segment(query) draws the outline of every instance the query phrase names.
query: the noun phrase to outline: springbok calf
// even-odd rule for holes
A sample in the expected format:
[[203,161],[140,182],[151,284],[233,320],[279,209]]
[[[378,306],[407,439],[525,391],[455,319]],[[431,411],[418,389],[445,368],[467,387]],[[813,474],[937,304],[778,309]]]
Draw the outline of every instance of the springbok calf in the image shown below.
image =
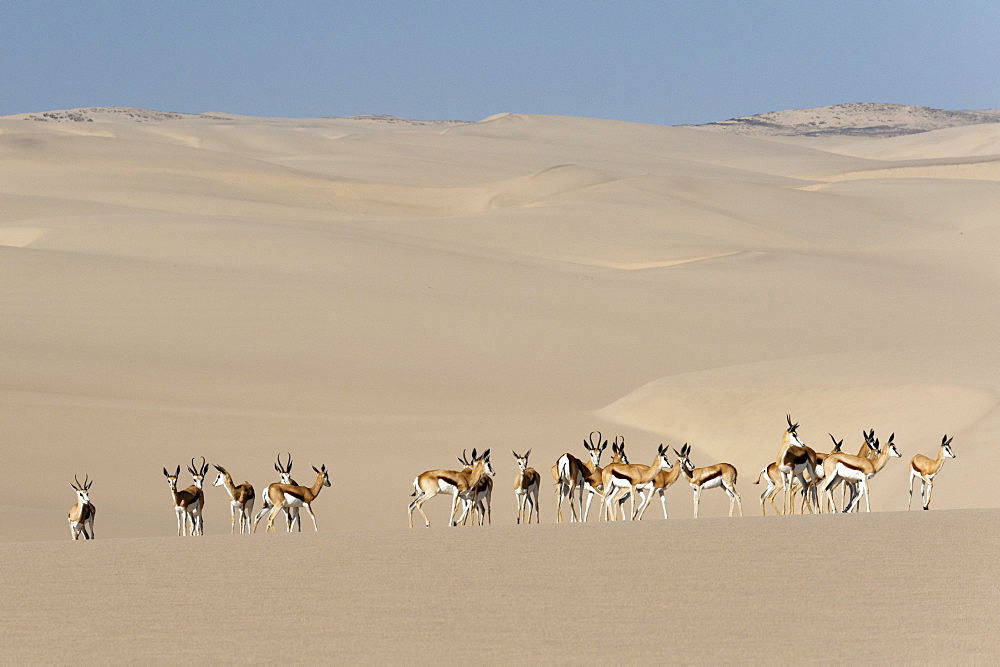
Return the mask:
[[472,503],[471,492],[486,474],[491,476],[495,474],[489,460],[489,448],[481,455],[477,456],[475,448],[472,453],[472,467],[469,472],[445,470],[432,470],[421,473],[413,481],[415,499],[409,505],[409,525],[412,529],[412,516],[414,510],[418,510],[425,520],[425,526],[429,527],[429,520],[422,508],[423,503],[440,493],[450,493],[453,499],[449,525],[455,526],[460,501],[466,506],[459,520],[464,519],[465,515]]
[[[661,470],[670,470],[672,467],[667,457],[667,449],[660,443],[653,465],[648,466],[636,464],[613,463],[604,468],[602,474],[604,493],[602,505],[601,518],[606,519],[615,517],[611,503],[619,493],[627,489],[631,496],[630,520],[635,520],[638,515],[635,502],[639,487],[650,486],[657,475]],[[649,497],[641,499],[639,509],[642,510],[647,501],[653,496],[651,487]]]
[[95,538],[94,527],[94,521],[96,514],[95,506],[89,501],[89,490],[93,482],[87,474],[85,481],[81,484],[76,476],[74,476],[75,484],[70,484],[77,495],[77,502],[69,509],[68,518],[72,539],[77,541],[82,533],[85,540]]
[[[559,457],[556,463],[551,469],[551,473],[556,486],[557,500],[557,522],[563,522],[562,504],[564,499],[568,498],[571,511],[571,522],[581,521],[583,512],[583,496],[585,481],[588,475],[599,467],[601,454],[607,448],[608,440],[603,440],[600,431],[591,432],[589,440],[583,440],[583,445],[590,455],[590,463],[585,463],[571,454],[566,453]],[[578,498],[574,505],[574,493]],[[595,443],[594,439],[594,433],[598,435]]]
[[921,497],[924,510],[929,510],[934,479],[941,468],[946,458],[956,458],[951,448],[952,439],[945,434],[940,445],[938,454],[935,459],[931,459],[919,453],[914,456],[910,464],[910,482],[908,510],[911,509],[914,480],[919,479],[921,483]]
[[235,485],[229,472],[220,465],[214,465],[219,474],[213,486],[224,486],[231,498],[231,534],[234,534],[238,515],[239,520],[240,534],[249,534],[251,530],[251,521],[255,499],[255,492],[253,486],[246,480],[240,486]]
[[[179,464],[172,475],[163,467],[163,474],[167,479],[172,498],[175,513],[177,518],[178,536],[196,535],[197,522],[195,518],[196,514],[200,515],[202,505],[203,491],[195,485],[190,486],[178,492],[177,486],[180,469]],[[190,521],[190,531],[187,529]]]
[[[287,464],[282,464],[280,460],[280,452],[277,456],[277,461],[274,466],[279,475],[279,483],[289,485],[298,486],[298,484],[291,476],[291,471],[293,462],[289,451],[288,456]],[[295,506],[287,506],[282,509],[285,515],[287,532],[291,532],[296,527],[301,533],[301,524],[299,514],[299,507]],[[262,499],[263,507],[253,519],[253,525],[256,525],[264,515],[268,513],[272,508],[268,494],[269,484]]]
[[531,514],[534,509],[536,523],[540,523],[538,498],[540,483],[540,475],[535,469],[528,467],[528,459],[532,450],[529,450],[522,456],[511,450],[518,466],[519,471],[515,480],[514,491],[518,509],[517,518],[517,524],[526,523],[531,523]]
[[698,519],[700,501],[702,490],[721,487],[730,499],[729,517],[733,517],[734,503],[739,506],[740,517],[743,517],[741,500],[736,488],[736,484],[738,472],[734,466],[728,463],[721,463],[696,469],[689,459],[690,446],[686,443],[679,452],[675,449],[682,472],[687,478],[690,485],[694,491],[694,517]]
[[[302,507],[308,512],[314,525],[314,531],[318,531],[316,520],[311,506],[319,494],[322,488],[331,486],[326,466],[323,464],[319,470],[313,465],[313,469],[317,474],[316,480],[311,487],[287,484],[270,484],[267,493],[271,508],[266,526],[266,532],[276,532],[273,525],[274,518],[278,511],[286,507]],[[257,522],[253,523],[253,532],[256,532]]]
[[852,497],[851,501],[842,511],[846,513],[859,504],[861,496],[865,496],[866,504],[866,511],[870,512],[870,505],[868,489],[868,480],[881,470],[886,464],[889,458],[901,456],[893,443],[894,433],[886,442],[884,451],[880,446],[877,438],[874,443],[874,448],[880,452],[878,457],[874,461],[867,458],[841,453],[829,455],[824,462],[824,471],[826,476],[823,486],[823,492],[830,505],[835,508],[832,489],[841,481],[855,483],[858,488],[858,493]]

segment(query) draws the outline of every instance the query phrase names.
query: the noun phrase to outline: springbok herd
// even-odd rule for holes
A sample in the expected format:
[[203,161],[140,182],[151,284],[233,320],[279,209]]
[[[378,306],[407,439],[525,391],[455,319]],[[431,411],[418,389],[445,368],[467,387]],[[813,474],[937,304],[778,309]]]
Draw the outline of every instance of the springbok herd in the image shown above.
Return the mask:
[[[727,462],[696,468],[690,460],[691,447],[687,444],[674,452],[677,458],[672,464],[668,449],[661,444],[651,465],[629,464],[622,435],[612,442],[612,462],[602,468],[599,462],[609,443],[595,430],[583,443],[590,461],[581,460],[569,452],[559,456],[551,471],[557,497],[556,520],[564,522],[563,504],[568,502],[571,521],[587,521],[593,500],[600,501],[599,520],[641,519],[654,496],[658,495],[667,520],[665,492],[682,474],[694,492],[694,515],[697,519],[701,496],[704,489],[722,488],[730,500],[729,516],[743,505],[736,488],[737,469]],[[766,477],[768,485],[760,497],[762,515],[769,501],[777,514],[793,514],[799,495],[798,512],[838,512],[833,490],[843,485],[842,512],[858,511],[862,495],[870,513],[868,482],[894,457],[901,457],[891,434],[883,445],[873,430],[863,432],[863,443],[857,455],[841,452],[843,441],[830,436],[834,449],[823,454],[806,445],[797,434],[798,425],[786,414],[787,424],[776,459],[762,468],[754,485]],[[281,480],[266,487],[262,509],[254,516],[255,490],[248,481],[236,486],[230,473],[218,464],[214,486],[224,486],[230,498],[231,532],[252,533],[266,513],[266,532],[275,532],[274,519],[279,511],[285,515],[286,531],[301,530],[299,508],[305,508],[318,531],[312,505],[322,489],[331,485],[326,465],[312,469],[317,474],[312,486],[301,486],[291,476],[291,454],[283,464],[279,453],[275,468]],[[494,471],[489,449],[478,455],[475,448],[469,458],[463,451],[460,470],[428,470],[413,479],[414,498],[409,505],[409,524],[412,528],[414,509],[431,525],[421,505],[438,494],[449,494],[453,498],[449,526],[490,522]],[[203,535],[204,479],[210,468],[204,459],[187,467],[194,484],[178,491],[179,464],[173,473],[164,468],[176,517],[178,535]],[[518,470],[513,488],[517,505],[517,524],[539,522],[539,472],[528,466],[529,450],[522,455],[512,451]],[[911,506],[915,480],[920,480],[923,510],[929,509],[934,479],[946,459],[955,457],[951,447],[952,437],[943,436],[935,459],[917,453],[910,462],[909,510]],[[70,509],[68,517],[72,540],[94,538],[95,507],[88,496],[93,482],[87,475],[83,483],[74,478],[77,501]],[[779,490],[783,493],[781,509],[774,502]]]

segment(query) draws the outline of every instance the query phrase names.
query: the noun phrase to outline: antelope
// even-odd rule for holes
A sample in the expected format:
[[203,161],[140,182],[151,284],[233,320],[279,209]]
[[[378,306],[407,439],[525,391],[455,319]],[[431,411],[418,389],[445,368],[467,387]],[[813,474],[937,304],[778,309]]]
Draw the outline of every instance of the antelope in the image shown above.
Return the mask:
[[915,479],[919,479],[921,483],[921,496],[924,511],[929,509],[934,478],[941,468],[946,458],[955,458],[951,445],[952,439],[945,434],[942,440],[937,457],[933,460],[919,453],[912,458],[910,465],[910,483],[908,509],[911,510],[913,488]]
[[[559,457],[551,470],[552,477],[556,485],[557,499],[557,522],[563,522],[562,504],[565,498],[569,499],[571,514],[571,522],[580,521],[582,516],[583,506],[583,491],[586,477],[592,472],[599,467],[601,454],[607,446],[607,440],[602,441],[600,431],[591,432],[588,440],[583,440],[583,445],[590,455],[590,462],[586,464],[571,454],[566,453]],[[578,495],[579,514],[573,499],[574,492]],[[595,443],[594,439],[594,433],[598,435]]]
[[477,456],[475,448],[472,453],[472,466],[469,472],[444,470],[434,470],[423,472],[414,479],[413,483],[415,499],[409,504],[409,527],[413,525],[412,518],[415,508],[425,519],[425,526],[429,528],[429,521],[422,508],[423,503],[442,492],[450,493],[453,497],[449,526],[457,525],[456,516],[460,500],[466,505],[461,518],[463,520],[472,501],[471,496],[473,490],[484,476],[495,474],[489,460],[490,449]]
[[[659,495],[664,515],[664,519],[668,519],[668,513],[666,505],[665,494],[666,490],[678,479],[681,471],[679,466],[674,466],[669,470],[661,470],[654,478],[649,488],[651,492],[638,511],[638,519],[642,519],[646,510],[651,503],[652,497],[654,493]],[[624,502],[624,498],[619,500],[619,503]],[[639,489],[640,494],[643,489]]]
[[[309,514],[314,525],[314,531],[319,532],[311,505],[323,488],[331,486],[326,466],[323,464],[320,469],[312,466],[317,475],[316,479],[312,486],[308,487],[290,484],[271,484],[267,489],[267,494],[271,507],[266,526],[266,532],[276,532],[273,525],[274,518],[278,511],[286,507],[304,507]],[[255,533],[258,520],[254,520],[253,531]]]
[[95,506],[89,500],[89,490],[93,482],[87,475],[83,484],[74,476],[75,484],[70,484],[77,495],[77,502],[69,509],[68,518],[72,539],[77,541],[81,534],[87,540],[95,538],[94,521],[96,514]]
[[188,535],[188,519],[191,525],[190,534],[195,536],[197,523],[195,518],[196,514],[200,514],[202,506],[201,501],[203,494],[202,490],[195,484],[180,491],[176,490],[181,465],[177,465],[175,473],[171,474],[163,467],[163,474],[167,479],[173,502],[174,509],[177,518],[178,536]]
[[531,514],[534,509],[536,523],[540,523],[538,498],[540,482],[540,475],[535,469],[528,467],[528,458],[532,450],[529,449],[523,456],[511,450],[518,466],[519,471],[515,480],[514,491],[518,507],[517,524],[526,523],[531,523]]
[[[602,506],[605,487],[603,481],[603,467],[597,466],[584,478],[584,491],[587,495],[586,501],[583,512],[583,522],[588,520],[590,507],[595,496],[602,496]],[[624,455],[625,440],[624,436],[617,436],[612,444],[612,464],[627,464],[628,462]]]
[[[280,460],[280,452],[277,456],[277,462],[274,466],[279,475],[280,484],[285,484],[298,486],[298,484],[291,476],[291,471],[293,462],[289,451],[288,456],[287,464],[282,464]],[[293,528],[297,527],[298,531],[301,532],[301,524],[299,514],[299,507],[295,506],[290,507],[286,506],[281,510],[285,513],[286,521],[286,528],[287,532],[291,532]],[[265,489],[265,493],[262,499],[263,505],[261,510],[253,519],[253,526],[272,508],[267,489]]]
[[[797,434],[798,423],[793,424],[789,414],[785,414],[788,425],[782,439],[782,452],[776,461],[780,472],[785,499],[784,505],[790,515],[794,511],[792,486],[795,479],[799,482],[806,500],[814,507],[815,490],[813,483],[816,479],[816,452],[802,441]],[[809,472],[809,481],[805,477],[804,472]]]
[[[488,475],[483,477],[471,492],[469,500],[465,504],[461,524],[466,526],[466,516],[474,526],[478,520],[478,524],[483,525],[486,519],[491,525],[491,508],[492,494],[494,483],[492,478]],[[463,450],[463,456],[457,459],[464,465],[462,472],[470,472],[473,464],[467,460],[465,450]]]
[[203,485],[205,476],[209,470],[209,466],[203,457],[201,457],[202,461],[200,465],[194,464],[194,458],[191,459],[191,466],[187,468],[192,477],[194,485],[198,490],[198,504],[197,511],[191,515],[193,516],[195,533],[199,535],[204,535],[204,518],[203,514],[204,502],[204,498]]
[[[613,517],[611,503],[616,495],[622,490],[627,488],[631,496],[631,503],[630,520],[635,520],[638,514],[636,510],[635,500],[639,487],[651,485],[654,479],[661,470],[671,470],[672,466],[667,458],[668,450],[660,443],[653,464],[649,466],[634,464],[613,463],[604,468],[602,472],[602,481],[604,490],[601,517],[607,519],[609,514]],[[644,505],[653,497],[651,488],[648,498],[641,499],[639,510],[644,509]]]
[[889,457],[901,457],[893,442],[894,434],[891,434],[885,445],[885,450],[881,449],[877,438],[874,443],[874,448],[880,452],[875,460],[863,457],[840,453],[828,455],[824,463],[824,470],[826,474],[823,490],[831,506],[835,507],[833,499],[832,489],[840,481],[856,483],[858,487],[858,493],[852,497],[851,501],[842,511],[846,513],[859,504],[861,495],[864,495],[866,502],[866,511],[870,512],[870,505],[868,489],[868,480],[881,470],[887,464]]
[[215,469],[220,472],[213,486],[224,486],[231,498],[231,534],[234,534],[238,514],[239,520],[240,534],[250,534],[251,520],[255,498],[255,492],[253,486],[245,480],[240,486],[236,487],[229,472],[221,466],[214,464]]
[[765,473],[768,479],[767,487],[760,497],[760,502],[762,515],[766,516],[765,501],[769,500],[776,514],[779,515],[783,514],[783,510],[779,509],[774,501],[774,497],[783,481],[781,473],[778,468],[778,462],[773,462],[762,468],[757,479],[753,484],[759,484]]
[[702,490],[721,487],[730,499],[729,517],[733,517],[734,503],[739,505],[740,516],[743,517],[741,500],[736,488],[736,484],[738,472],[734,466],[728,463],[721,463],[696,469],[689,459],[690,446],[686,443],[680,452],[674,450],[678,457],[678,463],[694,492],[694,518],[698,518],[699,507]]

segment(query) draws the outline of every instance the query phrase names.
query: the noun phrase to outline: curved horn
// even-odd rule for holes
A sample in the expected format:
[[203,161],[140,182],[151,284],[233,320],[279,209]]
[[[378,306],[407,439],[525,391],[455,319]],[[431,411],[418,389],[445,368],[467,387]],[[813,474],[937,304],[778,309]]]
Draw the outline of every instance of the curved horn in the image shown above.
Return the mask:
[[74,475],[74,477],[75,485],[71,485],[73,488],[79,490],[80,484],[79,480],[77,475]]
[[87,474],[86,476],[85,474],[84,490],[89,490],[90,486],[92,483],[89,479],[89,474]]

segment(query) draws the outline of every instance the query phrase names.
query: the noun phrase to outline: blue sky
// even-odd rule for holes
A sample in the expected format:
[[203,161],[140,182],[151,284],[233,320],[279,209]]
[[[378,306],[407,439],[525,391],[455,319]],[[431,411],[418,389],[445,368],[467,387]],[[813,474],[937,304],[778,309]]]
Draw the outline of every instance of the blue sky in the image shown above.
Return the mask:
[[716,0],[624,3],[547,0],[528,2],[379,2],[213,2],[157,1],[107,2],[6,0],[0,9],[0,115],[90,106],[131,106],[182,112],[222,111],[257,116],[311,117],[380,113],[416,118],[477,120],[498,112],[561,114],[665,124],[699,123],[774,110],[864,101],[915,104],[955,109],[1000,108],[1000,3],[996,0],[824,0]]

